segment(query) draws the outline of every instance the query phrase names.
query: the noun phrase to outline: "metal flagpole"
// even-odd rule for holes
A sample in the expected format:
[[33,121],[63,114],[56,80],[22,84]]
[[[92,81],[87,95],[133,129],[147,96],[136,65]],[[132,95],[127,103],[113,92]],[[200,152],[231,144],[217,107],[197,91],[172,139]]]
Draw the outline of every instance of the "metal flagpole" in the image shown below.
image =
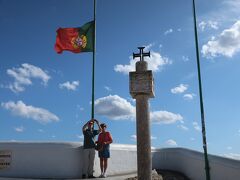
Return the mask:
[[93,55],[92,70],[92,102],[91,115],[92,120],[94,117],[94,99],[95,99],[94,95],[95,77],[95,62],[96,46],[96,0],[94,0],[94,38],[93,42],[94,40],[93,44],[94,48],[93,46]]
[[200,104],[201,114],[202,132],[203,148],[204,150],[205,166],[206,180],[210,180],[210,170],[208,158],[207,147],[206,134],[205,127],[204,110],[203,102],[202,89],[201,78],[199,54],[198,45],[198,37],[197,30],[196,19],[195,4],[195,0],[193,0],[193,6],[194,24],[195,37],[196,55],[197,59],[198,75],[199,88]]

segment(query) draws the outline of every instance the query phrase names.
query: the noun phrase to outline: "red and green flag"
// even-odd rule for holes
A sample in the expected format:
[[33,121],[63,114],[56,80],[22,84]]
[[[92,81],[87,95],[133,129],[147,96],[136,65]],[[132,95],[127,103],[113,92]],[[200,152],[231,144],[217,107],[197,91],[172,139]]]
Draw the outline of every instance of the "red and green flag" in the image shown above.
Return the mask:
[[57,34],[55,48],[56,52],[60,54],[61,52],[65,50],[70,51],[74,53],[89,52],[93,52],[94,46],[94,21],[92,21],[85,24],[81,27],[75,28],[60,28],[57,30]]

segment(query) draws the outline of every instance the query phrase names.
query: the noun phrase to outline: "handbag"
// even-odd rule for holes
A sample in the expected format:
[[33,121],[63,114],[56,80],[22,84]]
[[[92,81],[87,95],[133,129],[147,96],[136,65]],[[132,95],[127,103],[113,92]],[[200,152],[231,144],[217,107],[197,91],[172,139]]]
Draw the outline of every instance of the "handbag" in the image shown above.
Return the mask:
[[104,150],[103,149],[103,144],[97,141],[95,143],[95,150],[100,151]]
[[[95,150],[100,151],[102,151],[104,146],[104,144],[98,141],[96,141],[95,144]],[[105,139],[105,132],[103,135],[103,139]]]

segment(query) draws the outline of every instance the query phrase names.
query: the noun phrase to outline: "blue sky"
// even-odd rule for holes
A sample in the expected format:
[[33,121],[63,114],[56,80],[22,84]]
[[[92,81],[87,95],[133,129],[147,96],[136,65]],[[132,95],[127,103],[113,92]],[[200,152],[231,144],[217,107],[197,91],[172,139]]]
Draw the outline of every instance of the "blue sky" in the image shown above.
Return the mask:
[[[202,151],[202,142],[196,61],[191,0],[153,0],[149,1],[141,0],[121,1],[97,0],[97,43],[95,80],[95,118],[107,124],[115,143],[132,144],[136,143],[135,103],[129,93],[129,81],[128,72],[133,70],[136,60],[132,60],[131,54],[138,51],[137,47],[146,45],[146,50],[151,51],[151,58],[147,59],[150,68],[153,72],[155,80],[155,98],[150,100],[152,145],[159,148],[166,147],[184,147],[196,150]],[[50,0],[46,1],[16,0],[0,0],[0,58],[1,62],[0,69],[0,141],[83,141],[81,126],[91,118],[91,81],[92,53],[86,53],[74,54],[66,51],[59,55],[54,50],[56,31],[59,27],[78,27],[93,19],[93,2],[89,0]],[[240,105],[239,98],[240,86],[238,82],[240,62],[240,16],[239,12],[240,4],[239,0],[197,0],[196,5],[200,55],[206,126],[209,153],[240,159],[240,120]]]

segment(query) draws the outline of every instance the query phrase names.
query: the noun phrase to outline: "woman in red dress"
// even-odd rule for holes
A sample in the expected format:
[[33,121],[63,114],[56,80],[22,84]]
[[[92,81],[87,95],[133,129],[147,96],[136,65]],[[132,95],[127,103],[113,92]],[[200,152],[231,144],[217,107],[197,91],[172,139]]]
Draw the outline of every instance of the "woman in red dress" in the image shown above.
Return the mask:
[[103,146],[102,151],[101,149],[98,153],[100,159],[100,163],[101,173],[100,177],[105,178],[106,176],[106,172],[108,164],[108,158],[110,158],[110,145],[113,141],[110,132],[107,132],[106,129],[107,128],[106,124],[102,123],[100,126],[102,130],[98,137],[98,143],[102,144]]

